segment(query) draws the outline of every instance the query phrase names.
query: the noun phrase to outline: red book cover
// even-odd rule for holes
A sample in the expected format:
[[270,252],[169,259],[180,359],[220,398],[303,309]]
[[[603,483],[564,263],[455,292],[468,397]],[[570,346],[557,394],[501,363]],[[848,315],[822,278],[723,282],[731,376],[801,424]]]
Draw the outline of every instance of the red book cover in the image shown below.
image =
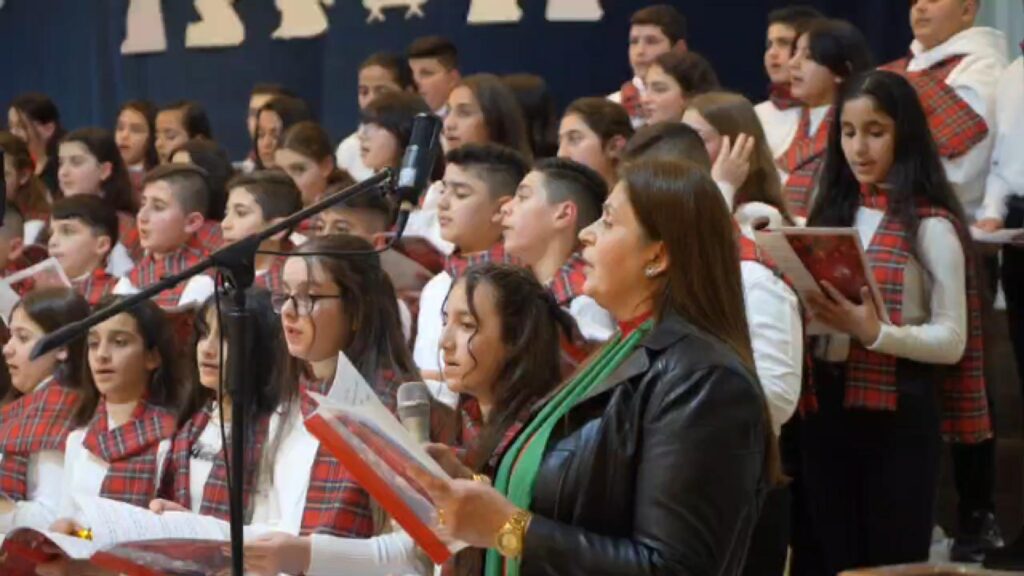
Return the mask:
[[458,542],[445,542],[434,530],[437,509],[423,488],[407,471],[418,468],[438,477],[446,477],[445,472],[411,436],[393,414],[383,404],[345,355],[340,353],[337,371],[328,396],[309,394],[318,407],[305,421],[306,428],[345,466],[355,479],[394,519],[436,564],[442,564],[466,544]]

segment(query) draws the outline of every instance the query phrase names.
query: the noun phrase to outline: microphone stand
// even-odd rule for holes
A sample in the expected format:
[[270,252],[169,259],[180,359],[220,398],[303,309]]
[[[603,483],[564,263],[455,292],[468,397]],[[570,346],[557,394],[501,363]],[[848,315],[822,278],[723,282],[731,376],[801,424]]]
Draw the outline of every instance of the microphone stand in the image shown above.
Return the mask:
[[[392,187],[393,171],[388,169],[316,203],[261,231],[213,253],[208,258],[177,274],[169,276],[125,299],[95,312],[85,319],[64,326],[42,337],[34,347],[30,358],[35,359],[84,335],[92,327],[176,285],[213,268],[220,270],[229,277],[229,304],[225,320],[225,332],[229,337],[228,378],[233,407],[245,407],[246,385],[250,380],[251,367],[246,360],[251,355],[252,334],[249,328],[253,317],[246,305],[246,289],[250,287],[255,277],[255,256],[262,241],[293,228],[301,222],[339,203],[382,187]],[[233,409],[231,416],[231,438],[230,527],[233,576],[244,576],[243,542],[244,441],[244,409]],[[399,234],[404,227],[405,216],[400,215]]]

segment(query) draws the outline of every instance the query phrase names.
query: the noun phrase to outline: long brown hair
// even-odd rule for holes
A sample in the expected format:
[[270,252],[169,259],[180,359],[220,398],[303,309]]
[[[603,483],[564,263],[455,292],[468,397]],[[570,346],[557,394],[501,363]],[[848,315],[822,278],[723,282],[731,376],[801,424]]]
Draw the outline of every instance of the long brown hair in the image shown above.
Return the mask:
[[[291,257],[302,257],[310,267],[314,262],[322,267],[326,274],[340,289],[345,315],[351,326],[358,326],[344,352],[362,376],[369,382],[377,381],[381,371],[391,371],[399,381],[419,380],[419,374],[403,334],[396,292],[390,279],[381,267],[379,257],[367,240],[349,234],[340,234],[312,238],[294,250]],[[299,361],[292,359],[286,377],[296,377],[300,370]]]
[[[621,171],[622,181],[641,228],[651,240],[663,242],[671,263],[667,270],[667,279],[661,299],[655,302],[656,315],[661,319],[670,311],[730,347],[752,375],[756,374],[745,308],[736,231],[724,199],[711,177],[698,166],[688,161],[670,160],[643,160],[624,165]],[[767,404],[762,391],[762,406],[765,419],[765,476],[772,484],[782,478],[778,447],[772,427]]]
[[506,264],[487,263],[471,267],[453,286],[462,283],[465,287],[468,309],[477,320],[476,294],[481,286],[489,286],[493,294],[495,307],[501,323],[501,340],[505,350],[505,362],[497,379],[493,384],[494,410],[467,458],[467,462],[477,470],[484,469],[507,430],[528,410],[558,385],[561,379],[560,368],[561,357],[560,338],[571,338],[574,327],[572,318],[559,306],[550,292],[539,283],[528,269]]
[[28,218],[49,214],[51,209],[46,186],[34,171],[35,167],[27,144],[21,139],[6,131],[0,131],[0,147],[6,156],[11,158],[18,179],[24,174],[29,174],[26,182],[18,187],[13,198],[7,200],[15,206]]
[[739,94],[719,91],[701,94],[691,99],[688,106],[696,111],[724,137],[729,137],[733,144],[741,133],[754,138],[754,150],[750,160],[750,170],[746,179],[736,192],[734,206],[734,210],[744,203],[753,202],[761,202],[776,208],[787,222],[793,223],[782,196],[780,179],[771,150],[768,145],[764,130],[751,102]]
[[484,118],[490,142],[512,148],[529,160],[533,157],[527,134],[525,121],[519,104],[510,88],[505,85],[497,75],[482,73],[465,77],[459,84],[470,89],[476,99]]

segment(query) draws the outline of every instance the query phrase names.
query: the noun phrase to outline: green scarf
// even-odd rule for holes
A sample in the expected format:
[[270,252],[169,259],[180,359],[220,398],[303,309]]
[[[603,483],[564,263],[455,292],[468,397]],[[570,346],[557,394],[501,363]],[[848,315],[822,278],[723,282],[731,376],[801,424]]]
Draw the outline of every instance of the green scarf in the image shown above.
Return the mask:
[[[546,404],[536,417],[532,419],[503,457],[495,479],[494,487],[521,509],[530,509],[535,481],[553,429],[564,416],[597,385],[605,380],[626,360],[652,328],[654,321],[648,320],[630,334],[624,340],[620,333],[603,349],[597,357],[578,374]],[[520,567],[518,558],[505,560],[495,549],[488,549],[486,561],[485,576],[518,576]]]

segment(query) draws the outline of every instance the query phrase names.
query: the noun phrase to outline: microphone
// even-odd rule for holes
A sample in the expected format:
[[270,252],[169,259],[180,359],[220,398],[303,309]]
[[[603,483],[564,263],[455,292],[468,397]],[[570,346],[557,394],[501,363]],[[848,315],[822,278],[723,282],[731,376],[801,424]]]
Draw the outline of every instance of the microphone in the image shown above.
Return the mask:
[[406,148],[398,174],[395,189],[399,213],[396,225],[396,239],[402,236],[410,214],[417,206],[421,195],[427,187],[438,153],[442,123],[438,117],[432,114],[421,113],[414,117],[409,144]]
[[398,418],[418,444],[429,442],[430,436],[430,420],[431,394],[424,382],[406,382],[399,386],[397,393]]

